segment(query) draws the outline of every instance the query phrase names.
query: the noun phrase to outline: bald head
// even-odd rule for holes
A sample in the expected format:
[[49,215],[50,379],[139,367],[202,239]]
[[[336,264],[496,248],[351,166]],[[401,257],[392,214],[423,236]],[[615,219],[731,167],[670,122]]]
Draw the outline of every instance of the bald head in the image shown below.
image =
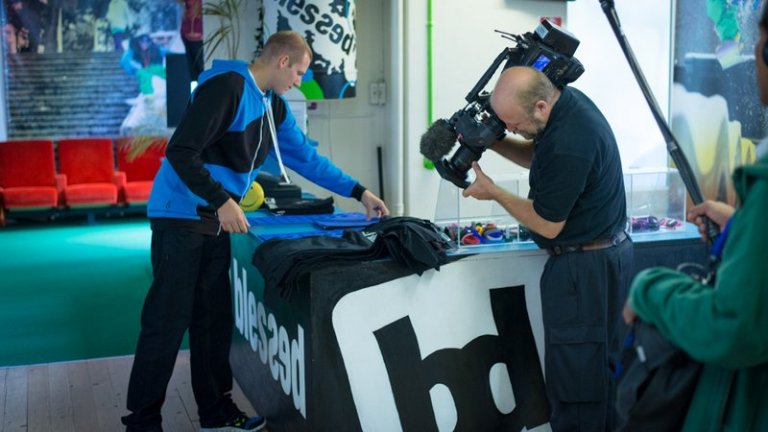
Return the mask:
[[551,103],[552,99],[558,94],[558,90],[544,74],[540,71],[531,67],[515,66],[503,71],[498,80],[493,92],[491,99],[491,103],[493,107],[501,106],[512,103],[517,105],[528,113],[532,112],[537,101],[546,101]]
[[546,125],[552,108],[561,93],[542,72],[530,67],[511,67],[502,72],[491,96],[491,107],[498,117],[505,123],[507,130],[517,133],[528,139],[535,137]]

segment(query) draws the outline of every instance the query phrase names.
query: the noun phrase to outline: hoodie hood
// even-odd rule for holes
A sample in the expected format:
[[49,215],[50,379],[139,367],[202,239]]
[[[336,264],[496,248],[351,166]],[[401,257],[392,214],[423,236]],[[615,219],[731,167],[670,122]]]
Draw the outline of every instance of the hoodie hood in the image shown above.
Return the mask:
[[214,60],[211,67],[200,74],[199,79],[199,84],[203,83],[209,79],[215,76],[226,73],[233,72],[240,74],[245,79],[245,86],[249,89],[257,92],[258,94],[265,95],[263,91],[257,86],[248,68],[248,64],[246,62],[239,60]]

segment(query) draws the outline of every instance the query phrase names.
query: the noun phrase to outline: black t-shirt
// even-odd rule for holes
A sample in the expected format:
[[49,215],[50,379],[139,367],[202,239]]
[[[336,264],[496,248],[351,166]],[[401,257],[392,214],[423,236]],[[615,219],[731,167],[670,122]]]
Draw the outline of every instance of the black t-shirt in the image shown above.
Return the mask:
[[557,237],[551,240],[533,233],[532,238],[541,247],[581,244],[608,237],[623,230],[626,222],[626,200],[620,156],[614,135],[606,119],[590,99],[577,89],[566,87],[552,109],[546,128],[535,138],[534,153],[529,175],[530,191],[528,196],[533,202],[534,210],[544,219],[554,222],[566,221],[563,229]]

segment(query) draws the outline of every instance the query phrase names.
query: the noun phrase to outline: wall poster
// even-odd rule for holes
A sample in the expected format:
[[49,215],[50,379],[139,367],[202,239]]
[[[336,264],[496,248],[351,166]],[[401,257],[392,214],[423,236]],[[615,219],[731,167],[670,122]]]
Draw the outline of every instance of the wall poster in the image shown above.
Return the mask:
[[725,201],[734,205],[736,198],[731,178],[734,169],[743,164],[749,164],[755,160],[755,145],[764,137],[768,123],[756,90],[754,47],[759,35],[758,26],[763,0],[677,0],[674,39],[674,80],[671,93],[670,123],[674,134],[691,165],[705,198]]
[[305,37],[313,51],[313,59],[300,89],[309,100],[335,99],[349,98],[356,96],[357,70],[357,42],[355,28],[356,7],[354,1],[343,0],[315,1],[304,2],[266,1],[264,5],[263,21],[264,27],[261,33],[265,41],[273,33],[284,30],[293,30]]
[[165,53],[185,51],[179,35],[179,26],[183,7],[175,0],[3,0],[4,55],[8,134],[9,139],[40,138],[67,138],[71,137],[167,134],[165,92]]

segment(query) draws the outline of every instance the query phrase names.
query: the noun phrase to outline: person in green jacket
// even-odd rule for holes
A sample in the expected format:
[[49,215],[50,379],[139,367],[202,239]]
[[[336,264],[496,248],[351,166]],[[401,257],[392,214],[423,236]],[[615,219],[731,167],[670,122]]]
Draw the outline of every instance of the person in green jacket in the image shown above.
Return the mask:
[[[665,268],[652,268],[640,272],[633,281],[624,313],[625,322],[630,323],[637,317],[656,326],[663,335],[704,365],[687,414],[683,431],[768,431],[768,268],[768,222],[768,138],[757,145],[758,158],[755,164],[738,168],[734,174],[734,184],[741,206],[735,209],[723,203],[707,201],[690,209],[688,216],[704,234],[703,215],[720,226],[726,238],[714,286],[704,285],[683,273]],[[764,8],[760,24],[760,38],[755,47],[756,68],[761,102],[768,106],[768,48],[764,48],[768,37],[768,8]]]

